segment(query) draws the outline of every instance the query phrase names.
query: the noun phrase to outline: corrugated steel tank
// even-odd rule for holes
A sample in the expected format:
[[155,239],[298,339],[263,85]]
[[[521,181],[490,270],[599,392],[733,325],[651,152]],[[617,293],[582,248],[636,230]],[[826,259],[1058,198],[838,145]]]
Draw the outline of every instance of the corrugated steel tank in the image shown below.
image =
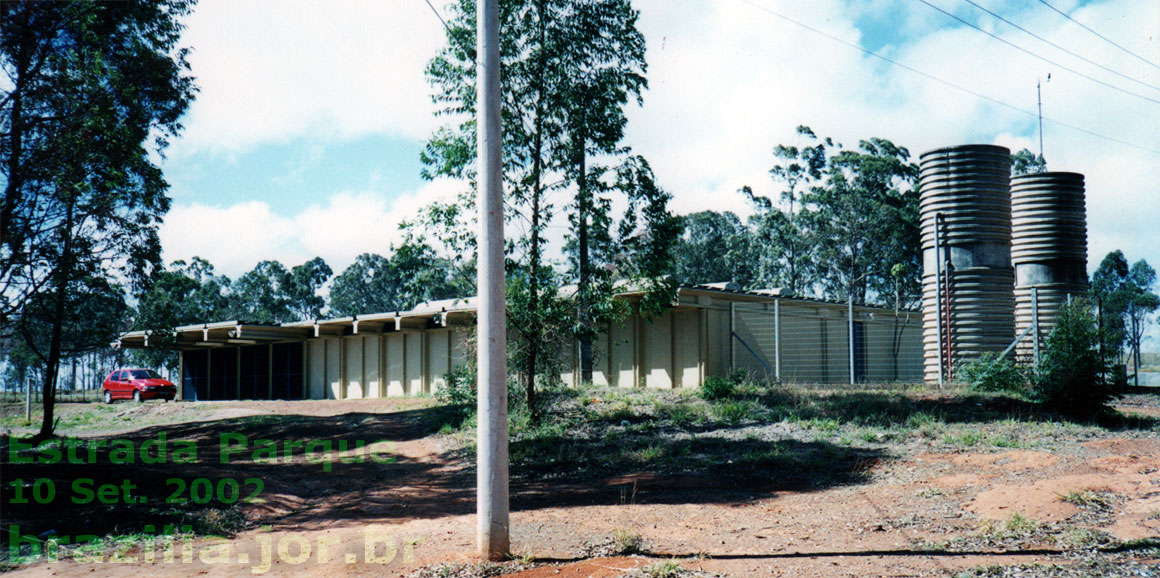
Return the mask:
[[936,297],[936,268],[935,233],[936,215],[942,213],[944,224],[941,233],[945,261],[949,257],[951,274],[944,273],[944,280],[949,278],[949,304],[944,304],[944,335],[951,336],[944,350],[953,368],[986,352],[1002,352],[1015,336],[1014,272],[1011,262],[1011,237],[1010,150],[1004,147],[989,145],[964,145],[929,151],[920,156],[920,215],[924,258],[923,301],[925,379],[937,381],[939,373],[939,301]]
[[[1070,295],[1074,297],[1086,296],[1088,289],[1086,270],[1087,254],[1087,240],[1084,175],[1061,171],[1013,177],[1011,182],[1012,226],[1011,256],[1015,271],[1016,333],[1020,334],[1032,324],[1032,288],[1036,288],[1040,344],[1055,325],[1060,310]],[[1032,356],[1034,341],[1030,335],[1016,347],[1021,356]]]

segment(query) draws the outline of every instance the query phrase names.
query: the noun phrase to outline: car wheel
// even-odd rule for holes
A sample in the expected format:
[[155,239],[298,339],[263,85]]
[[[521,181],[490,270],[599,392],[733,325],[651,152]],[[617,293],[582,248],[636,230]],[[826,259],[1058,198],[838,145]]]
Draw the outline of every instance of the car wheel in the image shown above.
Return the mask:
[[142,401],[141,395],[140,391],[134,391],[133,397],[133,401],[137,403],[141,403]]
[[107,404],[112,404],[113,402],[112,395],[110,390],[105,390],[104,393],[104,403]]

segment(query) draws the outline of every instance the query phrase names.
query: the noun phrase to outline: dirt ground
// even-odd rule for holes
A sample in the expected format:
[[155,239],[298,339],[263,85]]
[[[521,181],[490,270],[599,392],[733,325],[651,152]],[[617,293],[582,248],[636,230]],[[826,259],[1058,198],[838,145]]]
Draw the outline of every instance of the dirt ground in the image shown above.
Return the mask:
[[[1049,442],[1032,448],[974,447],[966,450],[940,442],[895,444],[884,459],[866,460],[859,482],[810,489],[776,483],[740,484],[705,474],[677,476],[641,471],[578,483],[519,477],[512,482],[511,549],[520,559],[512,576],[615,577],[672,559],[688,570],[727,576],[940,576],[987,567],[1028,565],[1075,566],[1079,576],[1104,573],[1060,543],[1061,537],[1091,544],[1113,539],[1121,543],[1160,537],[1160,436],[1156,430],[1123,432],[1061,427],[1051,430]],[[194,498],[194,480],[233,496],[221,480],[236,480],[245,495],[263,483],[255,503],[239,504],[233,512],[245,516],[245,527],[230,539],[158,539],[85,554],[76,550],[60,559],[26,564],[9,557],[11,576],[362,576],[457,575],[446,565],[438,575],[433,565],[475,562],[474,466],[450,436],[433,433],[429,400],[366,400],[362,401],[241,402],[117,404],[111,411],[126,413],[125,427],[92,436],[104,440],[186,440],[194,442],[199,463],[153,463],[113,464],[105,453],[91,463],[17,464],[8,439],[3,449],[4,549],[12,548],[14,525],[25,545],[45,539],[124,532],[132,517],[119,488],[131,482],[133,498],[155,507],[159,524],[177,514],[165,502],[173,496]],[[75,504],[77,479],[116,486],[118,504]],[[45,503],[13,504],[18,479],[27,497],[38,479],[52,479],[58,495]],[[1160,416],[1160,402],[1154,394],[1126,397],[1120,408],[1141,415]],[[330,441],[332,451],[281,459],[288,441]],[[1156,560],[1137,556],[1112,561],[1144,576],[1160,575]],[[265,463],[249,453],[260,438],[278,441],[279,463]],[[618,556],[599,547],[629,536],[640,541],[640,555]],[[224,433],[248,443],[247,450],[222,459]],[[179,515],[203,521],[207,512],[185,503]]]

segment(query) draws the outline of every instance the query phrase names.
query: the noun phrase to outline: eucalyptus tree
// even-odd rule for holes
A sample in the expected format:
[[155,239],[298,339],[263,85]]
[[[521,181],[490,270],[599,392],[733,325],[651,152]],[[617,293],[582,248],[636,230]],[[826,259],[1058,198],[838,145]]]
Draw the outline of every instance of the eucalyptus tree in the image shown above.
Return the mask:
[[371,253],[360,254],[353,264],[336,277],[330,289],[329,315],[339,317],[371,313],[409,310],[424,301],[465,296],[465,292],[448,263],[434,254],[434,250],[429,246],[406,243],[395,249],[391,258]]
[[[570,211],[578,259],[570,275],[579,282],[577,309],[570,323],[584,344],[581,373],[591,379],[591,332],[594,304],[610,302],[613,278],[599,285],[600,296],[595,295],[590,237],[594,226],[606,261],[599,269],[615,276],[614,256],[625,252],[611,249],[620,229],[614,230],[609,195],[618,190],[633,210],[644,211],[639,201],[646,198],[667,210],[667,202],[643,160],[630,156],[620,147],[625,121],[622,109],[630,97],[637,98],[644,86],[644,38],[635,30],[636,14],[627,0],[505,0],[500,2],[505,204],[509,228],[519,233],[508,245],[508,273],[518,297],[509,302],[509,319],[517,337],[513,355],[523,377],[529,405],[535,408],[535,379],[545,373],[543,361],[559,358],[559,342],[550,338],[569,325],[557,286],[563,279],[547,257],[546,229],[561,209],[551,201],[562,191],[576,193]],[[467,181],[474,189],[474,39],[475,3],[464,0],[453,6],[447,32],[448,44],[429,64],[427,72],[442,114],[455,117],[455,124],[437,131],[422,154],[425,177],[446,176]],[[475,248],[468,234],[473,207],[470,192],[455,203],[436,204],[409,225],[416,242],[434,239],[464,266]],[[617,161],[593,167],[593,157]],[[621,267],[622,271],[654,271],[649,267]]]
[[757,242],[763,249],[758,255],[755,283],[764,287],[783,287],[796,294],[805,293],[810,286],[811,243],[807,238],[800,218],[802,193],[820,183],[827,161],[827,151],[835,145],[830,138],[820,140],[808,126],[801,125],[795,130],[799,137],[807,139],[812,145],[777,145],[771,150],[776,162],[769,172],[772,179],[784,187],[775,198],[756,194],[750,186],[740,189],[757,211],[750,219]]
[[612,291],[609,267],[595,267],[590,239],[594,233],[598,241],[610,241],[612,222],[610,215],[612,204],[607,197],[608,187],[602,187],[594,177],[602,173],[605,168],[591,166],[601,157],[625,153],[622,143],[627,122],[625,108],[631,100],[643,104],[642,92],[647,88],[644,35],[637,29],[638,13],[628,0],[581,0],[566,3],[556,16],[561,23],[563,49],[560,67],[564,75],[560,94],[564,119],[565,140],[558,159],[575,185],[576,195],[570,217],[576,248],[575,276],[577,283],[577,330],[581,381],[590,382],[592,378],[592,340],[595,334],[594,325],[602,320],[600,312],[609,309]]
[[137,353],[138,359],[149,365],[165,365],[171,368],[175,367],[176,357],[165,347],[177,343],[172,329],[180,326],[210,321],[221,321],[228,317],[228,298],[226,292],[230,285],[230,279],[215,275],[213,265],[199,257],[195,257],[188,263],[180,260],[171,263],[169,267],[155,271],[149,280],[146,288],[137,294],[137,305],[132,328],[151,332],[150,347]]
[[179,120],[196,92],[186,59],[187,50],[177,47],[182,27],[179,20],[192,10],[192,0],[128,0],[120,3],[12,1],[0,2],[0,66],[8,77],[9,89],[0,99],[1,167],[7,180],[0,212],[0,305],[6,333],[11,333],[13,320],[31,318],[26,310],[32,303],[44,321],[45,339],[35,341],[34,352],[44,363],[44,415],[38,439],[53,435],[56,378],[65,341],[65,326],[83,312],[70,309],[75,293],[95,281],[122,278],[138,282],[159,264],[158,223],[169,207],[167,184],[154,160],[181,128]]
[[[814,262],[825,265],[817,269],[814,281],[828,298],[852,298],[855,303],[882,302],[901,291],[908,295],[918,295],[921,257],[917,190],[912,186],[918,175],[918,167],[909,161],[909,151],[884,139],[872,138],[860,141],[858,150],[840,150],[828,157],[824,185],[815,186],[802,195],[804,225],[812,242]],[[898,279],[891,271],[897,263],[904,265]]]
[[732,212],[704,211],[683,216],[684,229],[674,252],[674,274],[679,283],[700,284],[716,282],[734,282],[745,288],[755,288],[758,256],[760,252],[754,233]]
[[1100,302],[1105,334],[1111,348],[1120,352],[1126,345],[1136,373],[1139,373],[1140,351],[1150,315],[1160,308],[1160,300],[1155,291],[1157,276],[1155,269],[1143,259],[1130,266],[1122,251],[1116,250],[1104,257],[1092,278],[1092,291]]
[[[553,303],[560,297],[552,288],[554,277],[544,257],[546,228],[556,210],[548,201],[549,193],[563,186],[565,180],[554,160],[561,145],[562,123],[560,93],[563,30],[555,14],[569,3],[558,0],[504,0],[499,2],[501,77],[501,93],[503,100],[503,159],[506,218],[524,233],[507,243],[507,273],[522,280],[523,296],[509,305],[509,323],[516,332],[515,365],[521,368],[529,407],[535,408],[535,380],[542,372],[541,357],[558,358],[558,351],[543,351],[547,329],[563,322],[552,315],[562,309]],[[463,0],[451,7],[454,13],[447,26],[448,45],[427,65],[427,76],[435,91],[434,100],[442,107],[441,114],[454,117],[457,124],[437,130],[421,155],[424,178],[449,177],[468,182],[475,189],[475,8],[474,0]],[[474,270],[474,194],[465,191],[456,202],[431,204],[418,218],[406,224],[413,244],[433,243],[442,247],[463,279]]]
[[289,320],[315,319],[319,317],[326,305],[326,300],[318,293],[333,275],[333,271],[321,257],[316,257],[300,265],[295,266],[290,269],[286,278],[284,291],[287,301],[287,306],[290,312]]

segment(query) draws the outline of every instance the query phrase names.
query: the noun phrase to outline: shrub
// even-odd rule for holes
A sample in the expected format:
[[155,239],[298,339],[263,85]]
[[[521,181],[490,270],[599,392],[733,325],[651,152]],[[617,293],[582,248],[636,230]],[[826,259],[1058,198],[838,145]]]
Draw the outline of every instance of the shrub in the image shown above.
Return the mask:
[[477,403],[476,384],[476,373],[472,367],[465,364],[453,369],[444,375],[445,385],[436,392],[435,396],[440,402],[448,405],[473,411]]
[[1019,367],[1008,357],[1002,357],[994,353],[986,352],[977,359],[962,366],[959,374],[969,383],[971,388],[976,390],[993,392],[997,391],[1021,393],[1027,391],[1028,377],[1025,371]]
[[1034,396],[1043,404],[1062,413],[1078,417],[1092,417],[1109,411],[1109,403],[1121,394],[1122,388],[1114,377],[1110,354],[1101,350],[1101,335],[1096,320],[1085,303],[1076,302],[1062,308],[1056,326],[1048,336],[1046,348],[1034,377]]
[[725,399],[731,397],[735,392],[737,384],[731,377],[715,376],[709,376],[705,380],[700,390],[700,395],[703,399],[711,401]]

